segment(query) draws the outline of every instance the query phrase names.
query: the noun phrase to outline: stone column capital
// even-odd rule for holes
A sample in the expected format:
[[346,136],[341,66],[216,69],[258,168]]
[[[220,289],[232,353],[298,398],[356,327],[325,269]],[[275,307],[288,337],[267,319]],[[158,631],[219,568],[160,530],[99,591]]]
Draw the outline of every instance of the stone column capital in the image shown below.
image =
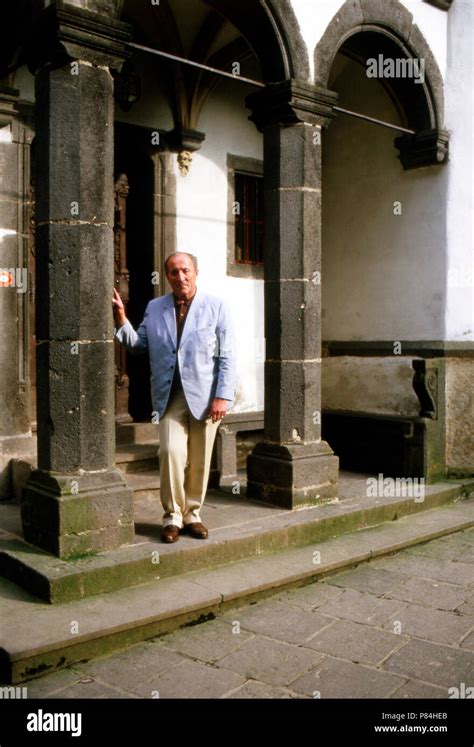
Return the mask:
[[336,114],[334,108],[338,100],[338,94],[322,87],[295,79],[289,79],[276,84],[270,84],[260,91],[249,95],[246,100],[246,106],[252,110],[252,115],[248,118],[254,122],[261,132],[268,125],[279,124],[284,125],[302,123],[327,127]]
[[132,35],[132,27],[128,24],[80,8],[65,4],[62,0],[56,0],[56,3],[45,8],[39,16],[28,45],[27,61],[30,71],[35,74],[44,67],[61,67],[73,60],[80,60],[94,65],[120,70],[123,63],[131,54],[126,46]]

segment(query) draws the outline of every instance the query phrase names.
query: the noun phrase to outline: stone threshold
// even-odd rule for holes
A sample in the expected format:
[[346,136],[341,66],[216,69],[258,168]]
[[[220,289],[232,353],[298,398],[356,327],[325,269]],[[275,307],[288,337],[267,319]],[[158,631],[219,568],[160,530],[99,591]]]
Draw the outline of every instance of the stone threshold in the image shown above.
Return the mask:
[[[0,575],[17,584],[40,599],[53,604],[65,603],[188,573],[192,569],[196,571],[222,567],[230,563],[307,545],[388,522],[462,500],[474,493],[474,480],[440,483],[427,487],[423,503],[410,498],[385,497],[375,499],[362,494],[363,478],[347,480],[352,497],[327,504],[290,511],[248,500],[243,496],[233,496],[230,490],[209,491],[203,513],[203,520],[210,529],[210,538],[204,542],[182,535],[176,544],[166,545],[160,541],[161,525],[161,511],[156,500],[150,501],[152,508],[147,507],[146,499],[137,507],[135,543],[95,555],[64,561],[25,542],[20,535],[19,507],[0,505],[0,526],[6,527],[7,531],[0,531]],[[2,512],[10,511],[10,520],[2,522]]]
[[0,601],[2,624],[0,640],[0,682],[7,684],[17,684],[53,671],[124,649],[134,644],[213,617],[220,612],[293,588],[313,582],[331,573],[413,545],[474,526],[474,498],[409,516],[391,522],[325,540],[317,540],[306,545],[231,563],[214,569],[189,572],[179,577],[156,578],[153,582],[103,595],[55,606],[42,603],[7,580],[0,579]]

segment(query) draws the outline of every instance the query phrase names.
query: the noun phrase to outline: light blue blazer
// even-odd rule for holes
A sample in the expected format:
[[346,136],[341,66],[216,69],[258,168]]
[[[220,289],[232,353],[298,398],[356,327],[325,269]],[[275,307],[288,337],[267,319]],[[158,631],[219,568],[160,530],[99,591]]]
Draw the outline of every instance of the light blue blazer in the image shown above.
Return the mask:
[[184,393],[191,413],[198,420],[207,419],[213,397],[228,399],[232,405],[235,394],[235,363],[233,330],[229,311],[222,300],[197,289],[196,294],[188,311],[178,350],[176,344],[177,339],[176,316],[173,293],[168,294],[149,302],[142,322],[136,332],[129,321],[115,331],[115,338],[133,354],[149,353],[151,372],[151,392],[154,411],[162,418],[168,402],[175,367],[178,361]]

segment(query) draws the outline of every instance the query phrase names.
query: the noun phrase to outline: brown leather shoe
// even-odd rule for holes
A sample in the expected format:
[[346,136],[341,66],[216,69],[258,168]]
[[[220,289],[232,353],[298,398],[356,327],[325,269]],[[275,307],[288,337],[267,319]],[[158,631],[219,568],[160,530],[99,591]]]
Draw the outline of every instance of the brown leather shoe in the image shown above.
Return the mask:
[[183,527],[183,532],[185,532],[191,536],[197,539],[207,539],[209,534],[207,528],[203,524],[199,522],[188,524]]
[[180,527],[171,524],[163,527],[161,534],[161,540],[165,543],[171,543],[175,542],[179,539]]

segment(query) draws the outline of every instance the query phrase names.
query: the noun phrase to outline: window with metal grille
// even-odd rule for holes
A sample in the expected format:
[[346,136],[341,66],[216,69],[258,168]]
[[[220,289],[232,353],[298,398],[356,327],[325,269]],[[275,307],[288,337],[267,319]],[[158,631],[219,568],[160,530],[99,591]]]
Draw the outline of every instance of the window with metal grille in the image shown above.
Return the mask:
[[235,193],[235,262],[239,264],[262,265],[264,261],[263,246],[263,232],[264,228],[263,207],[263,177],[235,172]]

